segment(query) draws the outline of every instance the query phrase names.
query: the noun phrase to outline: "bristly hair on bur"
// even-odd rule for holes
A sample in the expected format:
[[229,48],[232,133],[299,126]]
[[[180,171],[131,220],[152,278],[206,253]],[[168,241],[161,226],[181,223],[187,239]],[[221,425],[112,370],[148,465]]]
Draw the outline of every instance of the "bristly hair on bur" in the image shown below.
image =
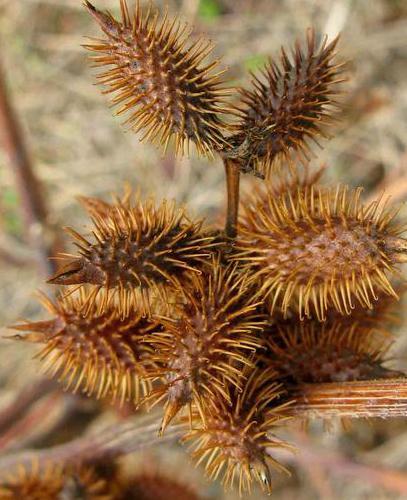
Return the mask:
[[262,357],[264,364],[279,373],[279,380],[287,384],[320,383],[353,381],[386,378],[395,378],[403,374],[384,366],[391,343],[387,337],[379,339],[375,328],[367,331],[356,323],[349,326],[346,321],[342,324],[340,320],[335,323],[327,322],[323,323],[306,320],[301,322],[276,325],[270,328],[266,339],[267,351]]
[[218,244],[215,237],[203,232],[203,220],[191,221],[183,209],[163,200],[158,206],[153,199],[130,204],[120,203],[110,209],[105,207],[105,212],[101,215],[95,212],[93,218],[93,240],[89,240],[72,229],[68,229],[79,249],[79,255],[61,254],[63,265],[48,282],[59,285],[77,285],[88,284],[95,285],[94,291],[95,296],[100,292],[105,295],[112,293],[132,293],[143,303],[146,313],[150,314],[151,304],[151,293],[159,296],[170,288],[181,288],[184,280],[189,274],[200,273],[200,269],[210,257],[214,249]]
[[206,461],[205,469],[208,476],[215,481],[223,473],[222,483],[226,489],[232,488],[237,481],[240,497],[244,492],[251,491],[253,480],[258,481],[265,492],[271,493],[271,467],[280,471],[289,472],[271,456],[273,448],[287,448],[292,450],[291,446],[273,435],[273,431],[288,420],[287,411],[290,401],[279,404],[279,399],[286,396],[283,386],[276,381],[276,373],[269,369],[256,369],[242,371],[250,373],[242,390],[228,384],[226,386],[230,396],[231,404],[221,401],[209,409],[205,422],[194,424],[193,429],[184,437],[185,441],[192,441],[193,457],[197,460],[197,464]]
[[266,189],[262,195],[256,193],[251,202],[246,204],[240,223],[240,231],[236,244],[236,254],[230,258],[239,262],[242,268],[250,271],[253,282],[260,285],[259,293],[268,303],[270,312],[280,309],[285,316],[291,311],[298,311],[299,318],[316,316],[320,321],[324,320],[329,309],[333,308],[343,315],[350,315],[356,301],[365,308],[372,308],[378,293],[398,297],[388,277],[398,272],[398,264],[407,261],[407,240],[401,237],[405,229],[395,221],[398,209],[388,209],[385,202],[379,199],[365,207],[360,201],[361,189],[350,190],[343,186],[331,189],[312,186],[275,198],[271,191]]
[[126,122],[136,131],[145,131],[141,140],[151,140],[162,145],[166,149],[171,138],[175,137],[176,151],[182,154],[186,147],[189,152],[189,143],[193,142],[200,154],[213,156],[214,151],[223,150],[227,144],[224,134],[226,127],[221,116],[229,109],[223,98],[229,93],[220,77],[225,72],[218,70],[219,60],[204,65],[205,60],[212,50],[211,42],[200,39],[190,42],[187,24],[183,26],[177,18],[170,21],[166,12],[161,22],[151,3],[147,13],[143,15],[138,1],[132,16],[125,0],[120,0],[121,12],[121,20],[117,21],[108,13],[101,12],[86,0],[85,5],[104,33],[105,38],[86,45],[86,48],[95,53],[93,60],[96,66],[110,67],[98,77],[98,81],[108,87],[103,93],[116,93],[112,101],[113,105],[121,105],[116,114],[126,113],[128,117]]
[[318,45],[314,30],[308,30],[305,50],[297,41],[291,61],[284,48],[281,49],[281,66],[271,60],[259,76],[253,75],[252,90],[241,89],[241,102],[237,107],[236,113],[239,118],[239,123],[235,125],[235,133],[230,139],[235,148],[225,154],[237,158],[241,170],[261,176],[270,172],[270,167],[278,156],[288,162],[296,156],[303,161],[308,161],[312,152],[309,143],[314,141],[319,147],[318,136],[327,137],[325,127],[333,122],[334,111],[339,105],[332,97],[339,92],[338,84],[344,80],[341,76],[345,65],[334,61],[338,37],[328,44],[326,37]]
[[258,303],[249,285],[249,276],[239,271],[236,264],[222,265],[219,258],[213,257],[208,270],[199,275],[192,275],[191,283],[183,289],[177,309],[171,317],[158,317],[162,329],[146,338],[154,353],[153,359],[159,368],[156,375],[160,382],[146,399],[151,404],[156,404],[160,401],[164,401],[164,415],[161,427],[162,432],[183,407],[189,408],[190,412],[197,409],[203,420],[205,416],[201,406],[209,396],[215,402],[219,399],[226,399],[230,404],[229,397],[224,388],[226,382],[242,389],[242,368],[247,365],[252,366],[251,356],[262,344],[260,334],[265,323],[264,316],[257,311]]
[[[108,398],[113,401],[138,403],[142,396],[152,390],[147,375],[149,371],[156,368],[152,360],[152,352],[143,340],[160,326],[157,322],[144,316],[138,305],[130,294],[126,297],[129,302],[125,307],[119,305],[112,295],[105,303],[91,297],[92,293],[82,288],[77,295],[60,296],[55,303],[45,296],[41,297],[44,307],[52,314],[52,318],[44,321],[28,322],[10,327],[23,333],[14,336],[18,339],[43,344],[43,347],[36,357],[42,361],[46,372],[64,382],[66,389],[75,392],[79,390],[89,396],[93,395],[97,398]],[[88,301],[88,315],[83,315],[84,305]]]
[[98,474],[95,468],[82,465],[74,467],[65,467],[59,463],[49,462],[41,464],[35,459],[28,465],[19,464],[15,472],[10,473],[0,481],[0,499],[5,500],[53,500],[60,498],[83,498],[90,500],[113,500],[113,493],[108,482]]

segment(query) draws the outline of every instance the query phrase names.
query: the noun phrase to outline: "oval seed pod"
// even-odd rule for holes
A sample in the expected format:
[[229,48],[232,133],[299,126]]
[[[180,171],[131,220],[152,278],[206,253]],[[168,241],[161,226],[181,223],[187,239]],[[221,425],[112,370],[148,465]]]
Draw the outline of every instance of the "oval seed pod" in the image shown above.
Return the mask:
[[88,466],[81,466],[79,467],[72,467],[66,468],[66,473],[65,484],[61,494],[61,499],[65,498],[69,499],[92,500],[116,500],[116,487],[110,483],[110,478],[104,476],[95,468]]
[[16,471],[7,475],[1,482],[0,489],[0,500],[20,500],[24,498],[28,498],[32,500],[54,500],[63,489],[64,485],[64,472],[62,466],[48,463],[42,470],[38,461],[33,461],[30,466],[19,465]]
[[[82,290],[78,297],[62,296],[54,303],[46,297],[42,297],[42,302],[52,316],[50,320],[20,324],[12,328],[26,333],[15,338],[40,343],[44,346],[37,356],[44,364],[45,371],[65,382],[65,387],[75,392],[80,389],[89,396],[93,395],[99,398],[108,397],[113,400],[138,402],[141,396],[150,389],[150,384],[145,379],[149,370],[154,368],[149,347],[144,341],[145,337],[159,328],[157,322],[143,316],[138,305],[134,303],[131,296],[126,296],[127,303],[124,307],[111,298],[104,302],[95,300],[92,292]],[[88,315],[83,314],[84,304],[87,304]]]
[[335,62],[335,50],[338,38],[328,44],[326,37],[318,44],[314,31],[308,30],[305,50],[297,41],[291,61],[283,47],[281,51],[281,64],[270,61],[259,76],[253,75],[252,90],[241,89],[241,103],[238,113],[240,120],[236,128],[236,133],[230,140],[236,145],[232,153],[239,161],[241,170],[261,175],[268,172],[273,161],[279,156],[289,161],[295,154],[307,162],[311,151],[309,143],[317,143],[318,136],[327,137],[325,127],[333,122],[333,112],[337,104],[332,97],[338,93],[337,84],[343,81],[341,75],[344,65]]
[[96,285],[95,294],[100,290],[108,291],[112,290],[121,293],[125,290],[135,294],[139,291],[137,299],[141,297],[146,310],[150,308],[149,290],[159,293],[169,287],[181,288],[185,273],[199,273],[203,263],[210,257],[212,249],[216,246],[215,237],[204,234],[202,230],[203,221],[192,221],[185,215],[185,210],[165,201],[157,205],[151,200],[139,202],[133,206],[122,204],[117,205],[115,209],[103,216],[95,214],[93,220],[93,240],[88,240],[74,230],[68,229],[79,249],[79,255],[67,256],[67,263],[48,282],[61,285],[82,284]]
[[361,331],[357,322],[350,326],[346,323],[321,323],[314,321],[305,321],[300,323],[273,326],[267,338],[268,353],[264,356],[264,361],[267,366],[278,372],[280,378],[295,384],[314,383],[344,382],[385,378],[395,378],[403,375],[399,372],[386,368],[384,364],[391,344],[386,338],[378,339],[377,333],[374,329],[367,331],[362,327]]
[[299,311],[299,318],[316,316],[320,321],[325,319],[327,310],[334,308],[342,315],[349,315],[357,302],[369,309],[380,294],[397,296],[389,280],[389,276],[397,272],[397,264],[407,260],[407,240],[400,237],[403,231],[394,219],[397,211],[386,209],[385,204],[378,200],[365,207],[360,201],[361,189],[349,191],[345,186],[334,189],[313,187],[276,198],[267,190],[263,195],[254,197],[246,207],[241,219],[240,234],[236,245],[237,253],[233,258],[252,274],[252,280],[268,302],[270,312],[277,308],[287,315],[290,310]]
[[96,474],[92,468],[83,466],[65,469],[61,464],[49,462],[42,466],[36,459],[28,466],[20,464],[16,471],[8,475],[0,484],[0,500],[53,500],[67,498],[79,498],[76,494],[79,492],[81,500],[114,500],[114,496],[111,493],[107,482]]
[[120,106],[116,114],[126,113],[128,117],[127,121],[135,131],[145,131],[142,140],[147,139],[162,144],[166,150],[171,137],[175,138],[176,150],[182,154],[185,148],[189,149],[189,143],[193,141],[199,153],[211,156],[215,150],[223,149],[226,143],[223,134],[225,126],[220,116],[228,110],[223,100],[227,92],[220,77],[224,71],[218,71],[219,60],[205,65],[204,61],[212,50],[211,44],[201,39],[190,41],[187,25],[183,25],[176,18],[170,21],[166,13],[160,22],[157,13],[150,7],[144,17],[138,2],[131,16],[125,0],[120,0],[122,19],[117,22],[110,14],[98,11],[90,2],[86,1],[85,6],[101,28],[106,37],[84,46],[95,53],[93,60],[95,65],[109,68],[98,77],[99,82],[108,87],[105,93],[116,93],[111,103]]
[[153,333],[147,340],[155,354],[153,359],[159,368],[155,376],[160,378],[160,385],[146,398],[148,402],[165,402],[161,433],[183,407],[197,408],[203,419],[202,403],[207,397],[230,400],[224,389],[226,381],[240,388],[242,380],[242,366],[251,365],[250,358],[254,351],[262,345],[259,335],[264,324],[263,318],[257,311],[258,304],[251,293],[248,275],[238,271],[236,265],[222,266],[219,258],[213,258],[209,269],[200,275],[192,275],[191,284],[183,289],[183,299],[173,317],[158,317],[163,330]]
[[278,399],[286,395],[282,389],[282,385],[275,382],[276,373],[266,369],[250,369],[251,373],[243,387],[243,391],[229,384],[228,389],[230,395],[231,405],[220,400],[208,410],[205,421],[201,426],[197,423],[184,439],[188,441],[193,440],[193,457],[197,459],[199,463],[206,461],[206,474],[212,479],[217,479],[218,475],[223,474],[222,483],[225,489],[233,487],[237,482],[240,496],[245,492],[251,490],[253,480],[258,481],[266,493],[271,493],[271,467],[281,471],[289,472],[272,457],[272,448],[291,448],[288,444],[276,438],[272,433],[276,428],[287,420],[286,411],[288,403],[278,405]]

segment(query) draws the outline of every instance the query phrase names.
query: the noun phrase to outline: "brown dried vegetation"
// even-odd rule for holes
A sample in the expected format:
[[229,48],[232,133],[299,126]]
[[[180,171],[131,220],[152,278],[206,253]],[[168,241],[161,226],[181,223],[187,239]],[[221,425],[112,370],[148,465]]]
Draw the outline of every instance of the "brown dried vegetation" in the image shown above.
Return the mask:
[[[223,157],[228,175],[228,212],[226,230],[204,228],[203,221],[192,221],[183,210],[165,201],[158,204],[127,195],[111,204],[95,198],[80,199],[92,218],[91,238],[69,229],[79,253],[61,255],[64,264],[48,282],[65,287],[56,302],[44,301],[52,319],[17,325],[18,337],[44,345],[39,354],[49,372],[64,380],[67,388],[96,396],[151,406],[162,404],[161,435],[172,422],[190,424],[185,440],[194,442],[193,456],[206,464],[207,474],[214,479],[222,475],[225,487],[237,484],[241,496],[256,479],[267,493],[271,491],[271,466],[284,470],[273,457],[273,449],[290,447],[273,434],[288,418],[301,389],[323,382],[331,388],[339,381],[371,381],[405,376],[385,366],[389,349],[393,304],[403,287],[393,285],[395,276],[400,279],[398,264],[407,262],[407,240],[403,238],[403,228],[396,220],[397,212],[380,199],[365,206],[361,201],[362,189],[318,186],[322,171],[300,173],[294,160],[306,161],[310,142],[322,135],[337,103],[332,98],[342,77],[343,65],[334,60],[337,41],[317,43],[313,30],[308,32],[306,50],[297,44],[291,61],[283,49],[281,67],[270,62],[263,71],[264,81],[254,76],[253,91],[241,91],[238,123],[223,124],[235,114],[223,102],[224,91],[218,74],[213,72],[218,62],[203,65],[210,46],[192,41],[177,21],[159,20],[151,7],[144,17],[138,2],[132,16],[125,0],[120,1],[122,21],[98,10],[86,0],[85,6],[104,32],[104,39],[88,45],[98,66],[108,67],[99,79],[115,96],[113,103],[122,105],[118,113],[128,113],[130,125],[149,139],[167,146],[173,136],[179,153],[192,141],[201,153]],[[245,202],[245,210],[238,223],[239,172],[273,173],[264,190],[256,189]],[[175,486],[150,477],[149,495],[157,487],[178,491]],[[276,159],[281,158],[286,171],[274,172],[271,167]]]
[[227,93],[220,76],[224,71],[217,70],[218,60],[205,65],[204,61],[211,51],[211,43],[201,39],[191,43],[187,25],[182,25],[177,18],[170,21],[166,12],[160,23],[158,12],[154,12],[151,6],[144,17],[138,4],[131,16],[125,0],[120,0],[122,19],[117,22],[111,15],[99,11],[86,0],[86,6],[101,28],[106,38],[85,46],[97,55],[92,57],[95,65],[110,68],[98,76],[98,81],[109,88],[104,93],[117,93],[112,102],[120,107],[116,114],[128,113],[127,123],[136,131],[144,130],[143,140],[151,139],[160,144],[166,149],[172,136],[176,138],[176,150],[182,154],[192,140],[199,152],[206,155],[213,155],[213,150],[223,149],[227,145],[222,132],[225,127],[220,115],[226,111],[223,99]]
[[17,470],[13,473],[0,484],[0,500],[19,500],[23,499],[36,500],[55,500],[59,498],[80,498],[88,500],[112,500],[114,499],[107,481],[101,477],[93,468],[83,466],[72,468],[65,468],[61,465],[57,463],[49,463],[44,466],[35,461],[29,466],[20,465]]
[[360,201],[361,189],[351,190],[341,186],[334,189],[312,186],[276,198],[272,192],[257,193],[246,207],[241,220],[240,234],[236,244],[237,253],[234,259],[242,263],[242,267],[251,271],[253,281],[259,284],[272,312],[277,305],[286,316],[292,305],[299,311],[300,318],[316,315],[320,321],[325,320],[327,309],[336,309],[340,314],[349,315],[357,302],[364,308],[371,309],[378,293],[397,296],[388,278],[397,272],[397,264],[406,261],[407,240],[400,237],[404,229],[395,221],[396,210],[388,210],[380,199],[365,207]]
[[305,50],[297,40],[291,61],[284,48],[281,49],[281,66],[271,60],[259,75],[253,75],[252,90],[241,89],[241,102],[238,114],[240,120],[232,140],[240,154],[239,166],[243,171],[256,173],[262,175],[270,170],[270,166],[278,156],[283,157],[285,161],[295,158],[305,161],[310,159],[311,150],[309,143],[318,143],[318,136],[327,137],[326,126],[333,123],[332,112],[337,104],[332,98],[338,91],[337,85],[343,81],[342,74],[344,65],[335,61],[335,51],[338,38],[328,44],[326,38],[318,44],[314,30],[308,30]]

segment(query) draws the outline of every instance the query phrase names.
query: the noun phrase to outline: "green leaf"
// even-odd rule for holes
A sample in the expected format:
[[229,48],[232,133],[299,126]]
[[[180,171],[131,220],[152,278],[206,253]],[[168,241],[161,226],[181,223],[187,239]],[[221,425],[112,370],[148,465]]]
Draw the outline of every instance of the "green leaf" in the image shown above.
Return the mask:
[[216,0],[201,0],[199,5],[199,9],[198,11],[199,17],[203,19],[204,21],[211,22],[217,19],[221,14],[221,8],[219,4]]
[[13,207],[13,208],[18,206],[18,197],[16,191],[12,189],[5,189],[2,196],[3,200],[3,204],[7,207]]
[[261,54],[256,54],[246,59],[244,64],[246,69],[249,71],[254,71],[258,69],[263,67],[266,63],[267,62],[267,58],[265,55]]
[[5,231],[9,233],[17,236],[21,234],[23,230],[23,226],[19,211],[19,199],[17,194],[15,190],[11,189],[5,189],[2,195],[2,205],[4,209],[2,216]]

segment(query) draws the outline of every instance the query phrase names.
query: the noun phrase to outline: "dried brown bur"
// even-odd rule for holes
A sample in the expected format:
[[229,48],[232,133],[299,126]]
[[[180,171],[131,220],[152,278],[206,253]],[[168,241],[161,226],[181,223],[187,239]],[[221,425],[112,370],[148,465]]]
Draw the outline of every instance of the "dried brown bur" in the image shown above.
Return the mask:
[[271,314],[278,307],[286,316],[289,311],[299,311],[299,318],[316,316],[320,321],[325,319],[328,310],[334,309],[343,315],[349,315],[357,302],[364,308],[372,308],[379,294],[398,296],[388,278],[398,272],[397,265],[407,260],[407,240],[400,237],[404,229],[394,220],[398,210],[388,209],[380,199],[364,207],[360,201],[361,189],[350,190],[340,186],[335,189],[312,187],[276,198],[267,190],[261,195],[257,194],[245,208],[241,221],[240,234],[236,244],[237,254],[233,257],[242,267],[250,272],[252,280],[259,287],[259,294],[267,300]]
[[[146,379],[148,372],[156,368],[151,360],[152,353],[144,339],[159,328],[158,323],[143,316],[137,304],[129,297],[130,304],[125,307],[127,312],[123,314],[123,308],[111,297],[105,304],[93,299],[88,291],[82,290],[78,297],[61,297],[54,303],[45,297],[41,300],[53,319],[37,322],[29,322],[11,327],[25,333],[15,337],[26,341],[40,343],[44,346],[37,356],[42,361],[46,372],[64,382],[66,389],[76,392],[80,389],[89,396],[100,398],[108,397],[113,400],[126,401],[137,403],[143,394],[151,390],[150,384]],[[82,312],[88,299],[92,300],[85,317]]]
[[71,468],[65,468],[59,464],[50,462],[44,465],[40,465],[38,461],[33,461],[29,466],[19,465],[15,472],[11,473],[0,482],[0,500],[55,500],[61,498],[85,498],[88,500],[114,500],[114,496],[111,493],[109,486],[105,480],[99,476],[93,468],[83,466]]
[[162,201],[158,206],[152,199],[145,201],[140,201],[133,206],[120,204],[103,216],[95,213],[92,220],[94,225],[92,241],[87,239],[72,229],[68,230],[75,240],[75,244],[79,249],[79,255],[62,254],[65,263],[49,283],[63,285],[91,284],[96,286],[93,293],[115,291],[121,295],[126,291],[135,295],[135,300],[142,300],[145,308],[148,312],[151,304],[149,291],[153,291],[157,295],[169,288],[180,288],[185,273],[198,273],[216,245],[215,237],[203,232],[203,221],[190,221],[183,208],[177,208],[175,204]]
[[161,382],[147,399],[152,403],[164,401],[164,415],[161,427],[162,432],[179,411],[184,407],[189,407],[190,413],[197,409],[202,418],[206,418],[201,405],[210,397],[213,401],[222,400],[230,403],[230,396],[224,389],[225,383],[229,383],[240,389],[244,383],[242,368],[247,365],[252,366],[250,359],[254,351],[262,345],[259,336],[265,320],[257,311],[258,304],[249,286],[249,276],[238,271],[235,265],[222,266],[217,258],[214,258],[208,271],[200,275],[194,275],[190,285],[185,287],[177,309],[172,317],[161,317],[162,330],[152,334],[147,340],[156,354],[152,357],[159,368],[156,375]]
[[240,496],[244,493],[251,490],[253,479],[259,482],[265,492],[271,493],[271,477],[270,466],[280,471],[289,472],[272,457],[272,449],[277,448],[285,448],[292,449],[288,444],[275,437],[272,433],[280,425],[286,423],[287,418],[286,413],[288,403],[279,404],[279,399],[286,396],[282,385],[276,382],[276,373],[270,370],[262,369],[255,369],[250,371],[250,375],[246,382],[242,391],[228,383],[227,387],[231,404],[221,400],[216,399],[216,403],[208,409],[204,424],[194,425],[194,429],[185,436],[186,441],[193,440],[193,457],[197,459],[199,463],[206,461],[206,473],[211,479],[215,479],[223,475],[222,483],[226,489],[232,488],[237,482]]
[[267,345],[268,349],[263,359],[265,364],[279,373],[280,380],[285,380],[285,383],[294,384],[338,382],[387,378],[395,378],[405,375],[384,366],[391,344],[387,338],[378,339],[377,332],[373,329],[369,331],[360,331],[359,326],[356,322],[351,326],[339,322],[332,324],[326,324],[313,321],[306,321],[296,324],[290,324],[272,327],[268,333]]
[[[151,407],[162,403],[161,434],[176,417],[180,423],[173,433],[189,430],[184,439],[192,443],[197,463],[205,462],[207,475],[215,480],[222,475],[225,488],[237,484],[241,496],[257,481],[270,494],[272,469],[285,470],[273,457],[277,449],[291,448],[272,433],[289,418],[406,416],[406,375],[388,368],[389,328],[393,322],[393,301],[401,290],[397,264],[407,262],[407,241],[393,211],[380,199],[364,207],[360,189],[318,187],[322,170],[308,171],[311,144],[326,136],[326,128],[334,119],[343,67],[335,57],[337,39],[317,41],[313,31],[308,31],[305,49],[297,43],[291,57],[282,49],[281,64],[270,62],[260,76],[254,76],[252,90],[241,90],[241,101],[234,110],[229,107],[217,62],[203,63],[212,50],[209,42],[190,41],[190,32],[176,19],[169,21],[167,14],[161,19],[152,7],[143,16],[138,1],[131,16],[125,0],[120,0],[121,21],[85,2],[85,7],[103,31],[103,39],[88,43],[95,65],[104,69],[98,79],[131,128],[165,148],[174,140],[178,154],[189,150],[191,141],[202,155],[220,154],[225,164],[228,206],[225,233],[205,229],[202,220],[191,220],[184,210],[164,201],[134,201],[130,191],[112,203],[89,197],[80,199],[93,221],[89,237],[70,229],[78,253],[58,256],[64,263],[49,283],[69,286],[55,302],[42,299],[52,318],[16,325],[17,338],[42,344],[40,357],[46,370],[65,382],[66,388],[102,398]],[[0,486],[0,498],[43,500],[58,498],[121,499],[198,498],[189,487],[149,470],[122,481],[119,468],[105,463],[98,469],[64,469],[62,465],[24,467]],[[241,171],[263,176],[277,173],[264,190],[255,190],[244,203],[244,212],[238,225],[239,185]],[[61,455],[70,463],[86,439],[62,447]],[[107,452],[121,455],[129,450],[121,432]],[[99,461],[107,456],[103,445],[85,459]],[[286,167],[279,170],[270,168],[279,161]],[[227,113],[236,123],[226,125]]]
[[166,13],[160,22],[158,14],[152,7],[151,2],[147,13],[143,16],[138,1],[134,13],[130,14],[126,0],[121,0],[121,21],[116,21],[110,14],[99,11],[89,1],[84,3],[104,33],[106,37],[84,46],[96,54],[92,58],[96,66],[100,66],[108,69],[98,76],[98,81],[108,88],[103,92],[116,94],[112,101],[113,105],[120,106],[116,114],[126,113],[128,117],[126,121],[135,131],[143,131],[142,140],[149,140],[162,144],[166,150],[171,137],[175,138],[176,150],[182,154],[192,141],[202,155],[213,155],[213,151],[223,149],[227,143],[223,135],[225,126],[220,116],[228,110],[223,98],[228,93],[220,77],[225,72],[218,69],[219,60],[205,64],[205,60],[212,50],[211,43],[201,39],[190,43],[190,30],[176,18],[170,21]]
[[252,90],[241,89],[241,103],[238,107],[237,113],[240,121],[235,127],[236,133],[229,139],[236,147],[226,155],[236,158],[242,171],[263,175],[268,173],[273,162],[279,156],[289,161],[296,155],[304,161],[308,161],[311,154],[310,143],[316,143],[319,147],[318,137],[327,137],[326,129],[334,120],[335,109],[338,105],[333,96],[339,93],[338,84],[343,81],[342,74],[345,65],[335,62],[335,50],[338,38],[328,44],[326,37],[318,44],[314,31],[310,29],[307,33],[306,47],[301,49],[300,42],[296,43],[291,61],[284,48],[281,49],[281,64],[270,61],[259,76],[253,75]]

